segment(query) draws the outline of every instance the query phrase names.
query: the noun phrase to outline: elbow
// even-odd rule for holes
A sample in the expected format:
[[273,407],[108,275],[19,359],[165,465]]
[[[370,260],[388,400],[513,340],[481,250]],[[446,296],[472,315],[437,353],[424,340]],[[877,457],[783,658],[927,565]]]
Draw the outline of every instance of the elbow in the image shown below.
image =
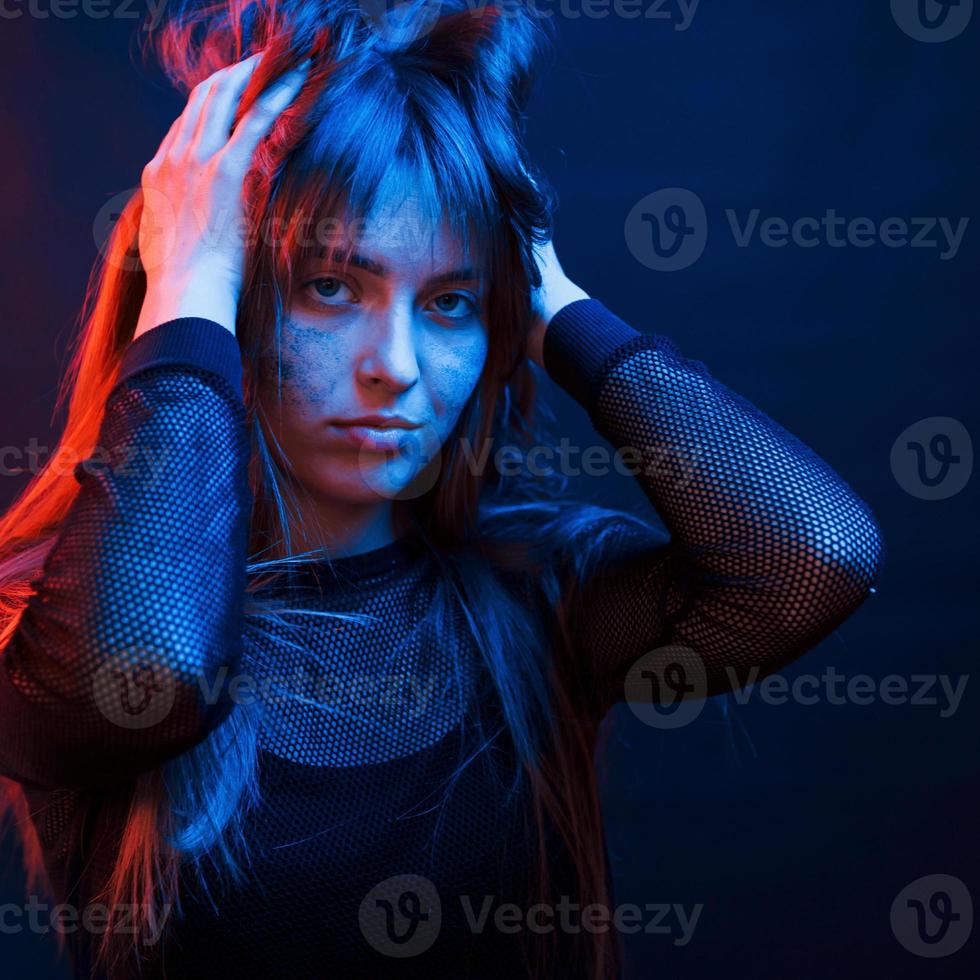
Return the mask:
[[835,587],[842,595],[850,596],[857,605],[875,590],[884,558],[884,544],[881,529],[870,508],[862,501],[858,501],[855,506],[844,519],[839,519],[837,529],[832,527],[829,535],[824,535],[817,552],[825,568],[829,568]]
[[793,639],[811,646],[846,619],[875,591],[885,554],[882,530],[867,505],[859,500],[854,507],[839,516],[827,515],[809,526],[791,557],[787,574],[781,590],[785,600],[782,604],[784,626]]
[[[738,636],[732,638],[722,672],[709,673],[708,694],[734,689],[778,671],[812,649],[852,615],[870,594],[874,593],[885,552],[880,526],[862,501],[842,520],[809,521],[796,537],[794,545],[768,553],[768,567],[749,597],[744,594],[738,608],[743,624]],[[747,669],[746,679],[737,681],[734,661],[739,661],[738,671]]]

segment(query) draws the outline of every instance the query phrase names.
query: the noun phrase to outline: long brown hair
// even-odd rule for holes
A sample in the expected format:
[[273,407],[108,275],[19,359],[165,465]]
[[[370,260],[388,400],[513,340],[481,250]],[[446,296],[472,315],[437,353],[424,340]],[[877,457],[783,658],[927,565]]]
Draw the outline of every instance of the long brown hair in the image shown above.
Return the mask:
[[[267,85],[307,58],[313,61],[303,89],[259,148],[245,184],[250,228],[259,232],[250,244],[236,326],[244,362],[245,403],[253,448],[248,477],[253,494],[247,614],[256,626],[273,613],[258,599],[257,590],[292,552],[288,529],[296,498],[256,396],[268,382],[266,350],[277,351],[294,269],[312,243],[303,231],[322,218],[372,214],[375,204],[409,179],[437,217],[445,216],[487,275],[489,344],[484,370],[439,458],[439,475],[426,493],[393,503],[397,531],[425,548],[442,571],[437,606],[460,608],[493,677],[523,774],[530,779],[541,857],[532,885],[542,900],[549,890],[545,819],[549,817],[574,857],[583,902],[609,903],[594,760],[596,725],[582,708],[585,684],[566,625],[569,594],[559,583],[579,581],[601,557],[606,533],[623,514],[566,500],[563,483],[504,475],[491,464],[476,474],[460,447],[465,438],[478,459],[486,442],[531,445],[542,438],[535,412],[535,370],[525,358],[531,289],[540,284],[532,248],[550,238],[554,200],[545,180],[526,163],[521,129],[540,29],[530,18],[488,6],[474,11],[459,0],[421,32],[384,32],[368,23],[357,3],[228,1],[175,9],[151,41],[172,82],[184,93],[209,74],[260,49],[266,52],[239,104],[238,119]],[[125,904],[141,911],[141,926],[176,895],[179,866],[207,859],[236,874],[244,813],[257,803],[255,716],[239,706],[201,745],[135,780],[118,856],[103,894],[111,911]],[[128,202],[90,278],[73,353],[57,398],[69,408],[57,451],[82,460],[97,446],[107,399],[134,331],[147,284],[136,247],[143,200],[138,190]],[[0,650],[8,642],[79,486],[70,470],[47,463],[0,520]],[[19,784],[3,778],[0,796],[18,822],[31,888],[46,881],[40,843]],[[617,951],[611,934],[577,934],[581,957],[596,980],[614,975]],[[109,924],[96,954],[110,976],[124,974],[140,935],[123,944]],[[535,975],[550,975],[551,935],[532,949]],[[532,586],[518,596],[497,573],[518,570]],[[555,612],[552,620],[528,626],[527,602]],[[590,548],[574,547],[588,528]]]

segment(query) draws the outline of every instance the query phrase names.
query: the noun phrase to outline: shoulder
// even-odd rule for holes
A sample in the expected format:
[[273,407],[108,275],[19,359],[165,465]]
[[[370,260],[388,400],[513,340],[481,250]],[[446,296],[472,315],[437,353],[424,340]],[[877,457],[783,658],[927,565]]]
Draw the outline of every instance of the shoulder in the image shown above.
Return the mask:
[[485,514],[478,548],[502,581],[523,598],[554,607],[570,584],[596,575],[602,568],[628,562],[631,556],[649,556],[650,551],[668,545],[671,537],[665,528],[624,511],[568,498],[558,501],[544,501],[511,508],[497,507]]

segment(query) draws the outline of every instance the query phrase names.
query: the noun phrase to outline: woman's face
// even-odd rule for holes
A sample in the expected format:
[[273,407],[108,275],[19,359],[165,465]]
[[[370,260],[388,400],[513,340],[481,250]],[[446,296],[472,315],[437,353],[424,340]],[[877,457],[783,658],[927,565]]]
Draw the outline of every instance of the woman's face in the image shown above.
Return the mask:
[[[295,478],[317,499],[344,504],[371,503],[395,498],[434,456],[453,428],[482,371],[488,349],[484,286],[444,227],[433,229],[412,199],[397,207],[380,209],[378,219],[319,235],[320,254],[296,270],[295,285],[282,329],[281,368],[282,400],[276,398],[276,364],[273,356],[264,367],[261,402]],[[336,246],[352,240],[354,256],[345,274],[330,255]],[[406,427],[352,426],[350,421],[368,416],[387,416]]]

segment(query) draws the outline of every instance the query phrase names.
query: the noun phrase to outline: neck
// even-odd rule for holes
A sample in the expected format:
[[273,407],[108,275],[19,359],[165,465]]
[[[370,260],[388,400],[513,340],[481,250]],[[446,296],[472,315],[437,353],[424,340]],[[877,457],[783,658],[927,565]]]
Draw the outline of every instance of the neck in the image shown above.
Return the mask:
[[392,502],[388,500],[367,504],[308,498],[300,493],[298,503],[299,515],[291,519],[289,527],[293,553],[321,549],[327,557],[336,558],[374,550],[392,542],[395,537],[392,525]]

